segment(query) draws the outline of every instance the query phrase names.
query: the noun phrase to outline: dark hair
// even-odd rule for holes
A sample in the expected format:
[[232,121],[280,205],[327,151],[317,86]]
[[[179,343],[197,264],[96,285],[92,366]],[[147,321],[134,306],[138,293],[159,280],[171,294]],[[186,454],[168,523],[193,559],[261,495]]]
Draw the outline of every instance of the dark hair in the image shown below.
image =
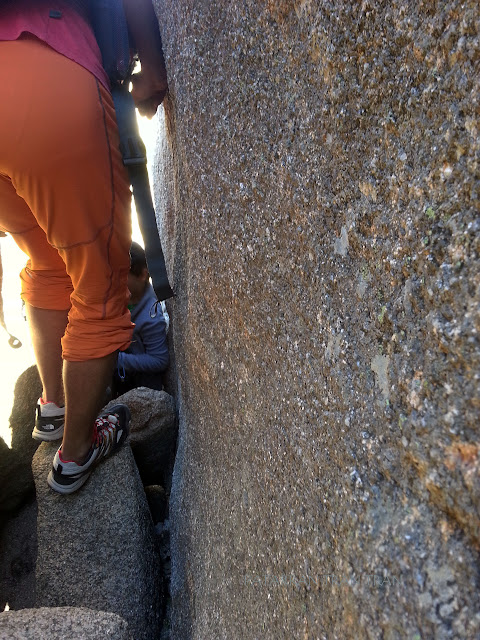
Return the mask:
[[145,268],[147,268],[145,253],[144,249],[136,242],[132,242],[130,250],[130,272],[136,276],[140,276]]

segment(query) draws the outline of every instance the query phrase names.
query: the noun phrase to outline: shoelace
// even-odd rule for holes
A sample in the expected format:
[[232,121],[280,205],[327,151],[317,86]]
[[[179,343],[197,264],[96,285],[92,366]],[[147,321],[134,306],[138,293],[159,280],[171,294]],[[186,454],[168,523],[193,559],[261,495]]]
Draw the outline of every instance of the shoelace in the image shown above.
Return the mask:
[[97,418],[95,423],[94,440],[94,447],[100,449],[99,456],[107,454],[113,446],[115,442],[114,436],[115,432],[115,428],[118,423],[118,417],[116,414],[112,415],[107,415],[109,416]]

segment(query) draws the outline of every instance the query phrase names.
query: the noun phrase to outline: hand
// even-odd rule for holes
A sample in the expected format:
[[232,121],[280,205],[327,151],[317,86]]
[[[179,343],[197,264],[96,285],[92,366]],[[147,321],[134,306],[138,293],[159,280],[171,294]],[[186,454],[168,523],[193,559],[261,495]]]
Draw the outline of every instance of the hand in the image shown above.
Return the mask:
[[156,72],[152,72],[142,68],[141,72],[137,73],[132,76],[132,96],[137,107],[141,115],[151,118],[155,115],[158,107],[162,102],[167,92],[168,88],[165,71]]

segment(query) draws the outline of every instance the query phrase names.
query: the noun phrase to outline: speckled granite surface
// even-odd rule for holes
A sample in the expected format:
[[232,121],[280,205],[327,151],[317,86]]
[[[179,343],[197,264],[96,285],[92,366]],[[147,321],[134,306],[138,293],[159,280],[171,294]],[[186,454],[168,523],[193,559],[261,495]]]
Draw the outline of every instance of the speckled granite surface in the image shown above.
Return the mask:
[[37,609],[26,609],[0,613],[0,639],[5,640],[62,640],[66,638],[76,638],[80,640],[103,640],[108,637],[117,640],[132,640],[127,624],[120,616],[110,612],[98,611],[86,608],[64,607],[45,607]]
[[155,0],[163,36],[171,90],[156,166],[156,194],[169,267],[176,292],[172,313],[181,421],[171,505],[172,541],[173,639],[476,638],[480,636],[478,547],[480,542],[479,497],[480,352],[479,343],[479,53],[480,13],[477,2],[304,2]]

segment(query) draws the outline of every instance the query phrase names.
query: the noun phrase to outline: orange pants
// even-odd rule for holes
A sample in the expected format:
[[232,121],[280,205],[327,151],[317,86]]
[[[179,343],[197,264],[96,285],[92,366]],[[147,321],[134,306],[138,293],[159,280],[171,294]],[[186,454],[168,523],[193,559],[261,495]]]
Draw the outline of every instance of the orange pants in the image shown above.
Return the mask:
[[129,347],[133,327],[127,307],[128,297],[127,281],[131,236],[129,180],[121,159],[114,109],[110,93],[84,68],[59,54],[38,39],[28,36],[15,41],[0,41],[0,229],[9,232],[30,259],[21,274],[23,299],[32,306],[44,309],[69,310],[68,323],[62,342],[64,360],[83,361],[101,357]]

